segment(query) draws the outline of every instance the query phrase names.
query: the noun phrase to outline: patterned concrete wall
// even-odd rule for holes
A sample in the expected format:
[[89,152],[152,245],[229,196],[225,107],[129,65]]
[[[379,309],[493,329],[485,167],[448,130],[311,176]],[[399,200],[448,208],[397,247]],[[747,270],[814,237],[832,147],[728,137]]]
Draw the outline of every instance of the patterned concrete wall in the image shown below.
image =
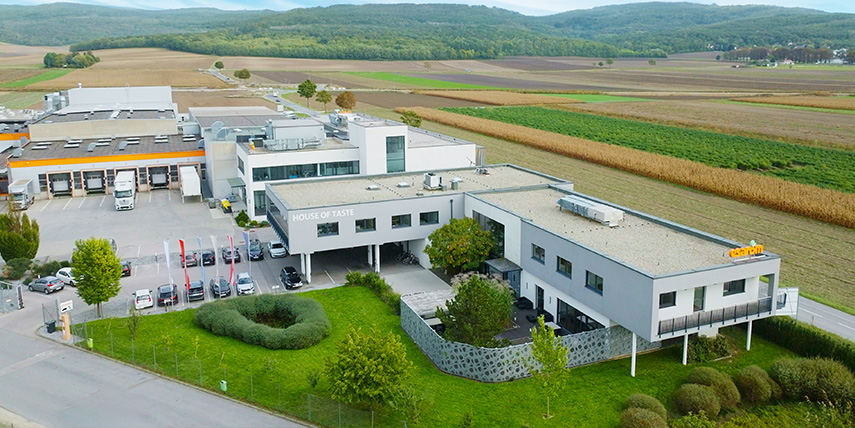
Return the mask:
[[[530,376],[525,361],[531,361],[530,343],[500,348],[480,348],[467,344],[447,341],[440,336],[418,315],[403,301],[401,311],[401,326],[435,365],[444,372],[484,382],[502,382]],[[605,360],[617,356],[629,354],[631,350],[631,332],[621,327],[611,327],[562,337],[561,341],[570,351],[567,367],[573,367]],[[639,340],[638,351],[654,348],[660,345]]]

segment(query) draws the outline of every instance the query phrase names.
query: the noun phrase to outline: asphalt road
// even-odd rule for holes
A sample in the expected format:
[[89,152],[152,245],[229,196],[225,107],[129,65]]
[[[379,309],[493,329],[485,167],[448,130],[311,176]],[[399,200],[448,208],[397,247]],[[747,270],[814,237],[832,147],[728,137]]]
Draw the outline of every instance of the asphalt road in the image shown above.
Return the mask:
[[804,322],[809,323],[817,327],[853,341],[855,341],[855,316],[843,312],[825,305],[800,296],[799,301],[797,319]]

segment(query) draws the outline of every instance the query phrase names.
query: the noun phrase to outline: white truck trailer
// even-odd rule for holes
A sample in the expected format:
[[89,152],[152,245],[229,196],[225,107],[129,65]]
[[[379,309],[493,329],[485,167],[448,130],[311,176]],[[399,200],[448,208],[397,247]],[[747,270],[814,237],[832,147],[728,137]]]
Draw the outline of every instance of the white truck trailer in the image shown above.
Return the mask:
[[33,180],[29,179],[16,180],[11,184],[10,184],[8,189],[11,202],[10,207],[16,210],[25,210],[34,203],[34,192],[32,188]]
[[200,179],[195,167],[191,166],[180,166],[179,171],[180,185],[182,197],[182,203],[187,196],[202,196],[201,189]]
[[130,210],[134,209],[136,196],[136,175],[134,171],[118,171],[114,180],[115,210]]

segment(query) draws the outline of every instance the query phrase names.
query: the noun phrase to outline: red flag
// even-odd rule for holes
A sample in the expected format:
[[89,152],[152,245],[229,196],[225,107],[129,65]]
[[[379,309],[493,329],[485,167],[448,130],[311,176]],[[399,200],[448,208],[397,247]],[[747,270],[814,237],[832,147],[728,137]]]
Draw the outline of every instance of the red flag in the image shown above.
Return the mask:
[[180,247],[181,251],[182,263],[184,269],[185,279],[185,284],[188,291],[189,291],[189,275],[187,271],[184,241],[179,239]]
[[229,284],[234,287],[234,269],[235,257],[235,253],[232,236],[229,235],[228,238],[231,254],[231,258],[229,278]]

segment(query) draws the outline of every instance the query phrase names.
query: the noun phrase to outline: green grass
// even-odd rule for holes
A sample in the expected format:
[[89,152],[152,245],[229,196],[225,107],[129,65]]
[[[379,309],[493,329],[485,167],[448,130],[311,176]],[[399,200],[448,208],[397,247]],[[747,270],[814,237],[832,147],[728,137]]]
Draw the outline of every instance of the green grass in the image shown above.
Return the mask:
[[572,99],[588,103],[620,102],[648,101],[652,101],[654,100],[643,98],[618,96],[599,94],[566,94],[542,93],[541,95],[553,96]]
[[782,109],[795,110],[809,111],[827,113],[846,114],[855,115],[855,111],[851,110],[835,109],[801,106],[796,106],[779,104],[755,103],[741,101],[723,100],[716,100],[717,102],[746,105],[766,107]]
[[50,69],[36,76],[16,81],[0,84],[1,87],[21,88],[35,83],[52,80],[63,76],[73,71],[73,69]]
[[0,95],[0,104],[10,109],[21,109],[26,108],[43,100],[44,92],[11,92]]
[[542,130],[698,162],[714,167],[748,170],[786,180],[844,192],[855,192],[855,152],[792,144],[666,125],[537,107],[492,107],[488,108],[447,108],[443,110]]
[[415,77],[386,72],[347,72],[344,74],[349,74],[362,77],[402,84],[434,89],[479,89],[483,90],[492,89],[507,89],[501,88],[478,85],[453,82],[431,79]]
[[[613,427],[617,425],[623,400],[632,393],[643,392],[654,396],[666,403],[670,395],[693,367],[680,365],[680,348],[671,348],[638,356],[636,378],[630,377],[630,358],[624,358],[573,369],[562,398],[552,401],[551,410],[556,416],[546,421],[540,416],[546,409],[541,390],[535,380],[527,379],[497,384],[485,384],[452,376],[438,371],[400,328],[400,321],[370,290],[359,287],[341,287],[333,289],[305,292],[304,296],[316,299],[322,303],[332,324],[331,336],[314,347],[298,351],[282,350],[275,351],[249,345],[233,339],[216,336],[196,326],[193,320],[193,309],[143,317],[132,357],[128,329],[124,320],[114,319],[89,323],[90,337],[94,337],[96,351],[151,368],[157,355],[157,371],[169,376],[176,376],[176,354],[178,358],[178,378],[198,385],[201,366],[202,386],[216,390],[225,370],[229,396],[249,400],[249,376],[253,376],[253,401],[262,406],[307,418],[307,393],[328,397],[329,382],[323,377],[315,390],[309,386],[306,375],[310,370],[323,370],[324,359],[335,355],[336,344],[341,341],[350,326],[364,329],[375,328],[382,334],[390,331],[400,336],[415,367],[409,379],[414,387],[433,403],[418,426],[429,427],[456,426],[466,412],[471,411],[477,427],[518,427],[525,424],[535,427]],[[778,357],[792,354],[755,335],[750,352],[740,352],[733,358],[707,364],[731,375],[751,363],[766,368]],[[313,397],[313,421],[320,415],[336,418],[326,424],[337,423],[336,406],[322,413],[316,408],[323,399]],[[401,427],[402,423],[396,413],[376,418],[376,426]],[[746,333],[741,329],[727,330],[737,345],[744,347]],[[366,419],[347,426],[368,426]],[[194,357],[196,337],[198,340],[198,360]],[[172,342],[166,350],[167,334]],[[108,331],[112,332],[113,352]],[[281,407],[278,394],[281,387]]]

